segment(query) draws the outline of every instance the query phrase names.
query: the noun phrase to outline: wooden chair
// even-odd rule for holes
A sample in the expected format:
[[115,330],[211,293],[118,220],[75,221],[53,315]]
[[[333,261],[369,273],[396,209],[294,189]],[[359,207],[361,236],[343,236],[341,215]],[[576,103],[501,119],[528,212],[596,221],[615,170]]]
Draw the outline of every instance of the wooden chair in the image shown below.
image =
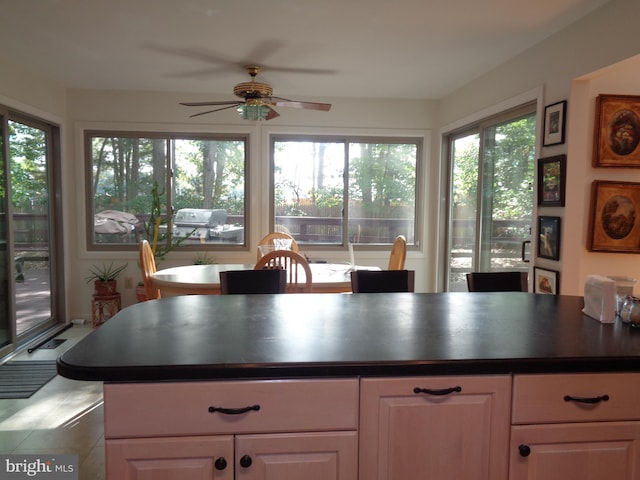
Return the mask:
[[357,270],[351,272],[352,293],[372,293],[395,292],[414,292],[415,275],[415,271],[411,270],[384,270],[380,271],[370,270]]
[[[291,240],[291,250],[295,252],[299,252],[299,246],[295,240],[290,234],[282,232],[272,232],[263,237],[258,244],[257,246],[274,245],[274,239],[282,239]],[[257,254],[257,261],[263,256],[258,247]]]
[[398,235],[394,241],[391,251],[390,256],[388,267],[388,270],[403,270],[405,265],[406,255],[406,238],[402,235]]
[[222,294],[277,294],[286,293],[286,282],[287,278],[285,270],[277,269],[264,269],[260,270],[242,270],[224,271],[220,272],[220,285]]
[[[300,254],[290,250],[276,250],[266,254],[258,260],[255,266],[255,270],[266,269],[283,269],[287,271],[287,293],[310,293],[312,290],[312,272],[306,259]],[[300,269],[304,269],[304,280],[299,274]]]
[[139,258],[146,297],[147,300],[157,299],[162,298],[159,289],[153,284],[152,276],[156,271],[155,259],[150,245],[147,240],[142,240],[139,245]]
[[528,292],[528,272],[512,271],[509,272],[472,272],[466,274],[467,283],[469,292],[503,292],[507,291]]

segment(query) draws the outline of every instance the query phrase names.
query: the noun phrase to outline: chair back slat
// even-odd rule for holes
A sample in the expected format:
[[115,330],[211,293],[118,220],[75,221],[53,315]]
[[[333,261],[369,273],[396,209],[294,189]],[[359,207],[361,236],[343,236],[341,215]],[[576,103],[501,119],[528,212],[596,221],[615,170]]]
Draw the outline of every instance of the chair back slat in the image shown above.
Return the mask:
[[[290,250],[276,250],[268,253],[259,259],[255,266],[255,269],[284,269],[287,273],[287,292],[292,293],[300,292],[309,294],[312,290],[312,272],[306,259],[300,254]],[[304,280],[300,274],[300,269],[304,270]]]

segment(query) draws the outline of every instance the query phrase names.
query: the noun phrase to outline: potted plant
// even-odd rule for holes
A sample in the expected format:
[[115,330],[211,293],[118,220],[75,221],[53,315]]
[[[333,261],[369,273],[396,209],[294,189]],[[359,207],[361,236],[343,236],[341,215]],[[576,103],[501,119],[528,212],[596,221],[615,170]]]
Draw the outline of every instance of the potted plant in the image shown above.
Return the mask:
[[90,268],[90,274],[87,278],[87,283],[94,282],[95,296],[109,296],[117,293],[117,279],[122,272],[127,267],[127,263],[116,267],[112,261],[110,264],[95,265]]

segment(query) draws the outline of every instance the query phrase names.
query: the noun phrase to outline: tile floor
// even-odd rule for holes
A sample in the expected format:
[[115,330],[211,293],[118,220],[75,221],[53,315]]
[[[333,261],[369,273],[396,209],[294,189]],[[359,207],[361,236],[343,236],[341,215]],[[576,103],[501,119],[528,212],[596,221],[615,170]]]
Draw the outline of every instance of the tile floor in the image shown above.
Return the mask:
[[[79,480],[105,480],[104,458],[103,401],[102,382],[75,381],[57,375],[29,399],[0,399],[0,453],[42,454],[47,453],[71,453],[79,455]],[[25,351],[15,356],[11,360],[42,360],[55,359],[93,329],[90,325],[79,326],[75,325],[57,336],[68,340],[54,349],[39,349],[30,354]]]

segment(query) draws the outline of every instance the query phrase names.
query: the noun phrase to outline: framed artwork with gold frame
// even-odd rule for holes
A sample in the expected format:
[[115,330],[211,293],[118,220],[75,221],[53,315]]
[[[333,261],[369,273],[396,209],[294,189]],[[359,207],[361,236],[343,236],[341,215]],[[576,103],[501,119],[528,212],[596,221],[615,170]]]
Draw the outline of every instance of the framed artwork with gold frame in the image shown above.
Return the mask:
[[640,253],[640,183],[632,182],[604,181],[594,181],[592,184],[588,240],[587,244],[589,251],[600,252],[631,253]]
[[617,167],[640,168],[640,96],[628,95],[617,95],[601,94],[596,99],[594,142],[592,165],[596,167]]

